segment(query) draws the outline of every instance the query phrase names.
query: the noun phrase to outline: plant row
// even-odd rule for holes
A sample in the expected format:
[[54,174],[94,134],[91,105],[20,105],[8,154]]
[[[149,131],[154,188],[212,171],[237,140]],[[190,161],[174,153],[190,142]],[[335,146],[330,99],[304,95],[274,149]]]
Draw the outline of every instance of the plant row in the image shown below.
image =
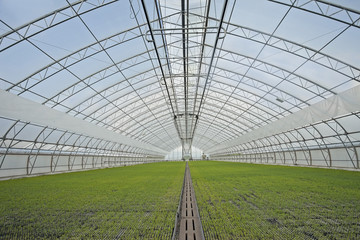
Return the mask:
[[184,167],[184,163],[155,163],[150,164],[73,173],[19,179],[0,182],[0,239],[142,239],[170,239],[172,234],[179,196],[181,190]]
[[204,232],[205,239],[360,239],[360,173],[338,170],[246,164],[219,162],[190,162],[190,169]]

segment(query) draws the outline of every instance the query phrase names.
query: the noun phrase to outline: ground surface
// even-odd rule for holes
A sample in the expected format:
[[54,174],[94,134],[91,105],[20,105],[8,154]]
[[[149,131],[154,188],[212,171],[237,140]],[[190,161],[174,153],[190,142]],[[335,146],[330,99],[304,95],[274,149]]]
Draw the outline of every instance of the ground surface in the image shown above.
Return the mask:
[[130,239],[170,239],[173,231],[175,216],[183,181],[185,163],[158,163],[108,169],[20,179],[4,181],[0,181],[0,239]]
[[204,233],[206,239],[339,239],[360,239],[360,172],[311,168],[275,166],[219,162],[190,162],[190,168]]
[[[19,179],[0,182],[0,239],[171,239],[175,217],[184,176],[185,163],[177,163],[157,163],[118,168]],[[311,168],[275,166],[203,161],[189,164],[203,228],[205,239],[360,239],[360,172]]]

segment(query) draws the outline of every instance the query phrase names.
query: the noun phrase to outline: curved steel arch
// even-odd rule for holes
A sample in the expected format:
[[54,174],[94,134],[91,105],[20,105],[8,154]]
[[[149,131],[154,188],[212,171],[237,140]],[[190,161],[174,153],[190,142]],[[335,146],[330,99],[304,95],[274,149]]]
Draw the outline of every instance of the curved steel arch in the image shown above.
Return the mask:
[[[141,37],[141,35],[136,35],[133,31],[139,27],[134,27],[134,28],[124,31],[101,40],[99,42],[95,42],[89,45],[71,53],[57,60],[55,60],[51,63],[38,70],[33,73],[6,90],[10,91],[14,88],[21,88],[24,90],[18,94],[21,94],[30,89],[40,82],[41,82],[61,71],[66,68],[70,67],[101,52],[103,50],[96,47],[103,42],[106,50],[110,49],[121,44]],[[128,36],[129,40],[124,38],[128,35],[130,31],[133,35]],[[107,42],[113,43],[110,46]],[[20,86],[25,84],[25,87]],[[123,37],[120,35],[124,35]],[[34,82],[31,84],[29,83]]]
[[[14,29],[0,36],[0,48],[4,38],[6,38],[15,41],[15,42],[11,44],[0,49],[0,53],[1,52],[23,41],[28,38],[32,37],[50,28],[60,24],[74,18],[78,15],[81,15],[107,5],[119,1],[117,0],[111,0],[95,1],[97,0],[84,1],[80,0],[72,4],[56,10],[49,13],[28,23]],[[13,39],[10,35],[23,36],[19,39]],[[86,10],[86,7],[82,7],[84,3],[89,5],[90,8]],[[59,20],[55,19],[60,15]],[[29,28],[34,32],[30,33]],[[20,32],[24,32],[24,35],[20,34]],[[78,6],[76,10],[73,7]],[[76,11],[72,11],[73,8]]]
[[[360,68],[352,65],[336,58],[328,55],[317,50],[293,41],[276,36],[251,28],[242,26],[228,22],[224,22],[235,29],[226,33],[228,34],[232,34],[237,37],[239,37],[272,47],[295,55],[308,60],[312,61],[329,69],[337,72],[343,75],[348,77],[353,80],[360,81]],[[238,35],[231,33],[231,32],[236,30],[240,30]],[[214,21],[218,21],[220,20],[213,18],[209,18]],[[267,40],[272,39],[272,42]],[[315,58],[318,54],[319,56]]]
[[[270,88],[273,88],[280,92],[280,94],[285,94],[295,99],[299,102],[306,103],[306,105],[310,105],[304,101],[300,99],[297,98],[290,93],[285,91],[266,83],[266,82],[252,77],[244,76],[243,75],[238,73],[233,70],[226,69],[222,67],[217,67],[217,72],[220,70],[226,74],[222,75],[221,75],[217,73],[213,73],[213,76],[217,76],[227,78],[231,80],[237,81],[238,80],[242,83],[250,86],[250,84],[245,84],[250,80],[253,82],[258,82]],[[259,66],[254,66],[253,69],[256,69],[260,71],[281,79],[281,76],[275,74],[258,67]],[[241,62],[233,61],[230,60],[223,57],[219,57],[219,59],[226,60],[227,60],[235,64],[237,64],[245,66],[250,66]],[[284,69],[278,68],[277,66],[258,60],[262,63],[260,64],[265,64],[269,66],[271,66],[271,68],[280,69],[280,71],[286,72],[286,70]],[[304,89],[305,90],[312,92],[312,91],[303,87],[298,84],[291,82],[290,83],[300,87]],[[247,59],[252,59],[253,61],[253,58],[244,55],[238,54],[236,55],[241,56]],[[225,84],[231,87],[235,87],[236,89],[236,84],[235,86],[228,84],[220,82],[221,84]],[[281,105],[275,102],[272,102],[272,104],[277,105],[281,108]],[[298,75],[294,74],[297,78],[303,78]],[[232,78],[237,76],[240,79],[232,79]],[[214,79],[211,81],[218,82],[216,81],[218,80]],[[225,50],[221,50],[228,53],[230,53],[229,52]],[[268,91],[260,89],[263,91],[267,92]],[[318,96],[322,96],[319,94],[315,95]],[[240,80],[244,80],[245,81],[240,81]],[[234,54],[236,53],[232,53],[230,54]],[[229,73],[228,77],[227,73]],[[202,64],[206,65],[205,63]],[[259,86],[258,84],[257,87]]]
[[[298,9],[328,18],[345,24],[360,28],[360,11],[343,6],[321,0],[310,0],[305,2],[298,0],[285,0],[281,1],[275,0],[268,0],[268,1],[288,6],[292,6],[294,8]],[[341,19],[340,16],[347,17],[346,19]]]
[[[116,83],[110,86],[109,86],[105,89],[101,90],[101,91],[106,98],[110,97],[120,91],[123,90],[130,88],[130,86],[122,86],[123,82],[124,81],[117,83]],[[85,108],[80,108],[81,106],[82,105],[88,102],[92,102],[86,107],[91,107],[91,105],[101,101],[101,99],[96,101],[92,100],[94,99],[96,100],[97,95],[95,94],[91,96],[74,106],[67,112],[69,112],[78,108],[81,109],[82,110],[77,113],[79,114],[85,110],[87,109]],[[141,87],[136,90],[141,90],[142,88],[146,88],[153,85],[157,83],[156,81],[155,81]],[[120,97],[127,97],[125,96],[130,95],[134,92],[127,92],[129,93],[120,96],[119,98],[113,99],[113,101],[117,101]],[[156,75],[152,75],[144,79],[141,81],[145,81],[154,77]],[[95,112],[104,107],[105,106],[100,106],[93,112]],[[89,113],[91,114],[85,115],[88,117],[93,113]],[[147,72],[150,72],[154,69],[152,69]],[[127,103],[132,105],[132,102]],[[142,74],[140,74],[135,76],[135,77],[140,75]],[[135,98],[135,97],[136,96],[132,97]],[[129,100],[128,98],[127,101]],[[107,105],[109,104],[108,102]]]

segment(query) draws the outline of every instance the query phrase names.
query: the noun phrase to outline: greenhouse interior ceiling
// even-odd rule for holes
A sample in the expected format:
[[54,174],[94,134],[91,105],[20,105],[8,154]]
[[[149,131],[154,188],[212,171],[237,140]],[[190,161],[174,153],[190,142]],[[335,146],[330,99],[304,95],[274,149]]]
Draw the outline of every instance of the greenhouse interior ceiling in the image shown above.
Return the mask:
[[358,169],[360,154],[360,1],[270,0],[176,0],[79,0],[39,0],[33,1],[13,0],[0,2],[0,177],[57,172],[124,165],[156,161],[184,159],[204,159],[296,165],[304,165]]

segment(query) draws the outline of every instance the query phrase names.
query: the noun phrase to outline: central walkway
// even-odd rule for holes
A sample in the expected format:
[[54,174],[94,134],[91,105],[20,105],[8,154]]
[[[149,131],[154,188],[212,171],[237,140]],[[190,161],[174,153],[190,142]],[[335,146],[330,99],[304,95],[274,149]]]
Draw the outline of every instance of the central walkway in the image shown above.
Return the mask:
[[186,163],[185,176],[181,200],[180,205],[180,212],[179,221],[176,227],[177,227],[175,239],[184,240],[204,240],[204,236],[199,214],[196,202],[195,193],[193,187],[189,168],[188,163]]

